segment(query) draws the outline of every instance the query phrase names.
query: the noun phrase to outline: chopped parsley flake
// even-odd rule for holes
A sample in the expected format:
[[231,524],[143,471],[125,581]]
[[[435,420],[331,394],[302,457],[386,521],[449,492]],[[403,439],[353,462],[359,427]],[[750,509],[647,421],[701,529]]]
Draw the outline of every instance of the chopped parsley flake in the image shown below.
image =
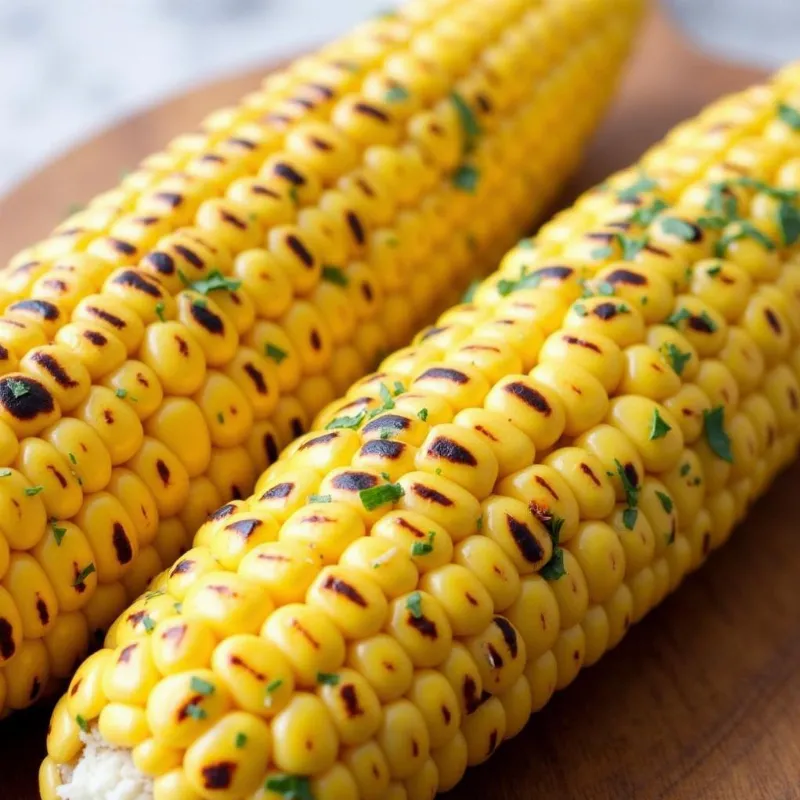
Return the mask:
[[166,322],[165,315],[165,304],[160,301],[155,305],[155,313],[158,318],[161,322]]
[[190,680],[190,687],[191,691],[202,695],[210,695],[214,693],[215,689],[214,685],[207,681],[194,676]]
[[389,88],[385,93],[384,98],[387,103],[391,103],[400,102],[409,98],[409,94],[408,90],[401,86],[397,85]]
[[73,587],[78,587],[83,585],[88,577],[96,571],[94,563],[90,562],[88,565],[77,573],[73,582]]
[[638,509],[636,508],[628,507],[623,510],[622,517],[623,524],[627,530],[634,530],[638,519]]
[[27,487],[23,490],[26,496],[35,496],[39,494],[44,491],[44,486],[40,485],[35,485],[37,486]]
[[461,299],[461,303],[471,303],[473,300],[476,292],[480,285],[480,280],[473,280],[469,285],[465,291]]
[[241,286],[241,280],[229,278],[225,276],[218,270],[214,270],[204,279],[197,280],[189,283],[189,287],[195,291],[203,295],[208,295],[210,292],[222,290],[231,292],[238,290]]
[[267,343],[265,346],[265,355],[269,358],[273,360],[276,364],[280,364],[288,357],[288,353],[272,343]]
[[679,471],[680,476],[685,477],[691,471],[691,467],[690,464],[686,463],[681,466],[681,467]]
[[142,625],[148,634],[152,633],[156,626],[154,620],[149,615],[145,615],[142,619]]
[[321,277],[323,280],[341,287],[345,287],[349,285],[349,280],[342,268],[331,265],[323,265]]
[[322,685],[335,686],[339,684],[340,680],[340,675],[332,673],[317,672],[317,682]]
[[77,715],[75,719],[76,723],[82,732],[87,733],[89,732],[89,725],[86,719],[81,715]]
[[185,711],[186,715],[197,721],[206,719],[207,715],[206,711],[196,703],[191,703],[185,707]]
[[736,218],[738,211],[738,200],[736,196],[725,182],[715,182],[709,188],[709,197],[705,205],[706,210],[730,220]]
[[235,742],[235,746],[238,750],[244,748],[247,742],[247,736],[242,732],[236,733]]
[[528,273],[523,270],[520,276],[517,280],[502,279],[497,282],[496,289],[500,296],[506,296],[517,291],[528,288],[538,288],[542,281],[542,276],[540,272]]
[[128,393],[127,389],[122,388],[118,388],[115,392],[116,396],[121,399],[125,399],[127,397]]
[[427,421],[428,417],[428,413],[429,413],[427,408],[422,408],[417,412],[417,416],[420,420],[424,422]]
[[777,114],[780,120],[794,130],[800,132],[800,110],[794,108],[784,103],[780,103],[777,110]]
[[721,273],[722,269],[722,264],[717,264],[708,268],[706,271],[708,276],[715,277]]
[[539,573],[541,577],[548,581],[557,581],[566,574],[566,570],[564,566],[563,549],[557,546],[553,551],[552,555],[549,561],[540,569]]
[[672,513],[674,505],[671,497],[667,494],[663,492],[657,490],[655,493],[659,500],[666,514],[670,514]]
[[392,483],[388,483],[361,490],[359,494],[362,504],[367,511],[371,511],[383,505],[393,503],[400,499],[405,493],[401,485]]
[[638,208],[629,216],[628,220],[630,223],[639,225],[646,228],[660,213],[669,207],[669,204],[657,197],[650,206],[645,206]]
[[308,498],[308,503],[332,503],[332,496],[329,494],[311,494]]
[[786,246],[793,246],[800,238],[800,210],[788,202],[782,202],[779,207],[778,212],[778,221],[781,231],[782,242]]
[[724,428],[724,406],[718,406],[710,410],[704,410],[704,430],[706,439],[711,449],[717,457],[729,463],[733,463],[733,459],[730,439]]
[[642,193],[658,188],[657,182],[642,173],[638,179],[634,183],[617,193],[618,201],[628,202],[637,200]]
[[474,194],[476,190],[480,174],[477,168],[473,165],[465,163],[459,166],[452,175],[452,182],[455,188],[468,193]]
[[326,430],[344,429],[357,429],[367,416],[367,411],[363,409],[354,415],[346,415],[334,418],[325,427]]
[[18,399],[27,395],[30,393],[30,388],[26,383],[18,379],[12,378],[8,378],[6,382],[14,398]]
[[775,243],[761,231],[748,221],[738,221],[735,228],[722,236],[715,246],[715,255],[719,258],[724,258],[730,245],[735,242],[742,239],[748,238],[752,239],[762,245],[766,250],[771,251],[776,249]]
[[434,549],[434,540],[436,535],[435,531],[429,531],[427,535],[427,541],[421,542],[413,542],[411,549],[411,554],[413,557],[429,555]]
[[314,800],[312,792],[309,778],[304,776],[292,775],[283,775],[285,776],[268,778],[265,784],[265,789],[270,792],[280,795],[286,800]]
[[13,472],[9,469],[5,468],[0,470],[0,478],[6,477],[10,476]]
[[73,452],[69,452],[68,455],[70,461],[73,465],[77,464],[77,459]]
[[476,117],[472,109],[463,96],[454,91],[450,93],[450,98],[457,112],[464,135],[464,153],[467,154],[473,150],[477,140],[480,136],[482,132]]
[[655,440],[665,437],[672,428],[661,416],[657,407],[653,412],[652,422],[649,437],[650,441]]
[[671,235],[688,242],[692,241],[696,238],[697,232],[695,226],[691,223],[681,219],[673,217],[666,217],[661,222],[661,228],[664,233]]
[[688,319],[692,316],[688,309],[681,307],[672,314],[665,320],[665,324],[669,325],[676,328],[679,327],[680,323]]

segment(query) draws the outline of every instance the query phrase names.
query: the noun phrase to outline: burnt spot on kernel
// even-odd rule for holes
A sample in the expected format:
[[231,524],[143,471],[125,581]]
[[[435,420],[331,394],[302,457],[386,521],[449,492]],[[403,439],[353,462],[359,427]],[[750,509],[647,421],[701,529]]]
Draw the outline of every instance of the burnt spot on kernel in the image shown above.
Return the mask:
[[319,351],[322,347],[322,341],[321,337],[319,333],[316,329],[311,329],[309,336],[309,341],[311,348],[315,351]]
[[365,234],[364,229],[360,220],[356,213],[352,211],[347,211],[345,217],[348,225],[355,240],[359,245],[363,245],[365,241]]
[[42,286],[60,293],[66,293],[69,288],[68,284],[62,280],[54,278],[48,278],[42,282]]
[[15,418],[23,421],[32,420],[41,414],[49,414],[53,412],[55,406],[53,397],[41,383],[26,376],[19,376],[14,377],[6,376],[0,379],[0,404]]
[[179,354],[183,357],[189,357],[189,346],[186,340],[180,336],[176,335],[175,334],[174,338],[178,346]]
[[238,520],[225,526],[224,530],[229,531],[233,531],[245,539],[249,538],[262,524],[261,520],[254,518],[248,519]]
[[247,230],[247,223],[242,220],[235,215],[224,210],[220,210],[220,218],[225,222],[240,230]]
[[228,662],[233,666],[238,667],[244,670],[257,680],[264,683],[267,679],[267,676],[263,673],[257,670],[248,664],[240,657],[236,655],[231,655]]
[[455,369],[444,367],[431,367],[423,372],[415,381],[415,383],[427,379],[447,381],[459,385],[463,385],[469,382],[469,377],[464,373]]
[[207,518],[210,521],[215,521],[223,519],[237,512],[237,506],[231,503],[229,503],[222,506],[210,514]]
[[487,754],[492,755],[496,749],[498,745],[498,733],[497,729],[493,729],[489,737],[488,748]]
[[457,442],[447,437],[439,436],[429,446],[428,451],[432,456],[449,462],[455,464],[470,466],[477,466],[477,460],[471,452]]
[[279,453],[278,445],[274,437],[270,432],[263,435],[262,440],[263,447],[269,463],[273,463],[277,460]]
[[204,787],[209,790],[223,790],[228,788],[232,783],[237,764],[231,761],[223,761],[203,767],[201,771],[203,783]]
[[639,483],[639,477],[635,467],[632,463],[629,462],[624,465],[623,469],[627,479],[630,484],[634,487],[638,487]]
[[388,114],[382,110],[370,104],[360,102],[353,105],[354,112],[361,114],[385,123],[389,123],[390,119]]
[[344,704],[346,715],[351,718],[362,716],[364,712],[358,701],[358,696],[354,684],[344,684],[339,690],[339,694]]
[[180,646],[187,632],[187,626],[184,622],[176,625],[172,625],[161,633],[161,639],[170,643],[176,649]]
[[358,492],[375,487],[378,483],[378,478],[366,472],[348,471],[335,476],[331,482],[332,487],[343,491]]
[[484,646],[487,661],[491,669],[499,669],[503,667],[504,661],[501,654],[497,650],[491,642],[488,642]]
[[493,621],[500,631],[506,645],[512,658],[516,658],[518,654],[518,638],[517,633],[514,627],[505,617],[499,616],[495,616]]
[[611,320],[619,314],[620,310],[614,302],[603,302],[594,307],[591,311],[593,315],[604,321],[608,321]]
[[42,625],[45,626],[50,622],[50,614],[46,603],[37,592],[36,597],[35,606],[37,615]]
[[421,337],[421,341],[424,341],[443,332],[444,331],[448,330],[448,326],[432,326],[425,330]]
[[98,331],[89,329],[82,332],[82,337],[98,348],[103,347],[108,344],[108,340],[105,335]]
[[314,649],[320,649],[320,644],[313,636],[296,618],[292,618],[289,624],[291,628],[297,631]]
[[38,676],[34,676],[32,681],[28,699],[32,702],[37,699],[41,691],[42,687],[41,681]]
[[477,684],[472,676],[466,675],[463,680],[462,689],[462,694],[464,698],[465,706],[468,714],[476,710],[481,704],[481,699],[478,694],[477,689]]
[[773,310],[767,307],[764,311],[764,315],[768,324],[777,336],[782,334],[782,326],[777,316]]
[[480,433],[484,436],[492,441],[497,442],[499,441],[498,437],[482,425],[478,424],[474,426],[474,430]]
[[303,443],[298,449],[298,451],[308,450],[320,446],[325,445],[339,438],[339,434],[336,432],[327,433],[321,434]]
[[540,279],[553,279],[559,281],[563,281],[569,278],[574,274],[575,270],[569,266],[563,265],[553,265],[539,268],[533,271],[533,275]]
[[523,522],[506,513],[506,519],[509,531],[514,541],[524,558],[531,563],[537,563],[544,557],[544,551],[538,540],[528,526]]
[[190,305],[190,313],[194,321],[200,326],[213,335],[222,335],[224,332],[224,324],[222,318],[209,309],[206,304],[192,302]]
[[323,583],[322,588],[333,592],[351,601],[356,605],[366,608],[368,604],[366,600],[358,590],[347,582],[330,574]]
[[312,89],[319,94],[322,98],[327,99],[332,99],[335,95],[334,90],[328,86],[318,83],[309,83],[305,85]]
[[638,286],[647,285],[647,278],[640,274],[623,268],[619,268],[612,271],[604,280],[612,285],[623,284]]
[[444,703],[441,707],[441,711],[445,724],[448,725],[450,724],[452,717],[452,713],[450,709]]
[[161,459],[156,460],[156,469],[159,476],[164,486],[169,486],[171,479],[171,474],[169,469],[166,463]]
[[59,483],[62,488],[66,488],[67,484],[67,480],[65,477],[54,465],[51,464],[47,466],[48,470],[54,477]]
[[109,237],[107,240],[111,248],[124,255],[130,256],[136,253],[136,247],[129,243],[119,239]]
[[31,356],[32,361],[43,368],[61,388],[69,389],[78,387],[79,383],[71,378],[55,357],[47,353],[36,351]]
[[587,349],[598,353],[602,352],[600,347],[595,344],[584,339],[567,334],[563,336],[563,340],[568,344]]
[[286,243],[289,248],[298,258],[306,268],[312,268],[314,264],[314,259],[312,255],[296,235],[291,234],[286,237]]
[[711,320],[704,315],[690,315],[687,319],[687,326],[691,329],[698,332],[712,334],[716,329],[716,327]]
[[370,284],[365,281],[361,281],[360,288],[362,295],[367,302],[371,303],[374,299],[374,293],[372,288]]
[[256,145],[251,141],[247,139],[240,137],[229,137],[226,141],[230,144],[236,147],[246,150],[251,151],[256,149]]
[[411,426],[411,422],[408,418],[395,414],[385,414],[368,422],[362,429],[362,433],[366,433],[381,432],[386,430],[399,431],[407,430]]
[[412,492],[421,499],[425,500],[444,507],[449,507],[453,505],[453,501],[445,495],[431,487],[418,483],[414,483],[411,488]]
[[151,297],[159,299],[164,295],[160,286],[147,278],[139,271],[131,269],[121,271],[113,280],[113,284],[130,287]]
[[254,194],[264,196],[269,196],[278,199],[282,196],[279,193],[268,187],[264,185],[256,183],[251,186],[250,191]]
[[243,370],[248,377],[250,378],[258,393],[262,395],[268,394],[268,389],[263,374],[255,365],[249,362],[243,365]]
[[32,299],[18,301],[12,304],[7,311],[26,311],[31,312],[45,320],[49,321],[53,321],[59,318],[60,314],[59,308],[54,304],[48,301]]
[[211,153],[207,153],[200,156],[199,161],[203,162],[212,163],[225,163],[225,158],[218,154]]
[[110,325],[117,330],[121,330],[126,327],[126,323],[120,318],[102,309],[92,306],[87,306],[85,309],[86,312]]
[[579,468],[583,474],[585,474],[597,487],[601,487],[601,482],[590,467],[586,463],[582,462],[579,464]]
[[261,496],[260,500],[277,499],[284,499],[290,496],[295,486],[295,484],[291,482],[283,482],[273,486],[264,492]]
[[297,438],[305,433],[303,422],[297,418],[292,418],[290,425],[293,437]]
[[510,382],[504,386],[504,391],[509,394],[520,400],[538,412],[548,416],[553,412],[550,405],[544,396],[535,389],[521,382]]
[[401,442],[393,441],[389,439],[373,439],[366,442],[361,448],[360,453],[363,456],[375,456],[381,458],[392,460],[398,460],[406,450],[406,445]]
[[121,650],[117,660],[117,664],[125,664],[129,663],[138,646],[135,642],[126,646]]
[[183,245],[178,244],[174,246],[174,250],[181,256],[191,265],[199,269],[201,269],[204,265],[203,261],[194,251]]
[[424,638],[435,640],[438,635],[437,625],[434,622],[423,615],[416,616],[409,611],[407,615],[407,622],[410,627],[414,629]]
[[149,254],[145,259],[145,263],[152,266],[157,273],[163,275],[171,275],[175,273],[175,264],[172,256],[162,251],[156,251]]
[[168,192],[158,192],[153,196],[157,199],[163,202],[171,208],[175,209],[181,205],[184,199],[182,195],[178,193]]
[[129,563],[133,557],[133,552],[131,543],[123,526],[120,522],[114,522],[112,529],[112,544],[114,548],[118,562],[123,565]]
[[305,177],[288,164],[281,162],[277,162],[273,168],[273,174],[286,180],[295,186],[303,186],[306,182]]
[[191,572],[191,571],[196,561],[186,558],[188,559],[181,559],[172,569],[169,574],[170,577]]

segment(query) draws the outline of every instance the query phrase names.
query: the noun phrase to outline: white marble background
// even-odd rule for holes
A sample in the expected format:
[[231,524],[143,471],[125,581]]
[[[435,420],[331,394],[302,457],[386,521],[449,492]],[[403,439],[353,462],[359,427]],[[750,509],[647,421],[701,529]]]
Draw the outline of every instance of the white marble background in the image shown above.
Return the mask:
[[[76,141],[132,111],[185,88],[329,38],[387,6],[386,0],[0,0],[0,193]],[[742,60],[769,65],[800,57],[800,0],[670,0],[677,17],[704,46]]]

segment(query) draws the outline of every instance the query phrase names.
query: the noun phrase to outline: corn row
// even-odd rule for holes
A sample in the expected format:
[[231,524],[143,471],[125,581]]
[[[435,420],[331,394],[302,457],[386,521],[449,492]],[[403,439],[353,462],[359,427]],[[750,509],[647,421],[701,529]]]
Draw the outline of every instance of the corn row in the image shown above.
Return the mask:
[[470,301],[455,307],[319,415],[313,432],[298,438],[260,478],[254,496],[225,504],[199,529],[192,548],[114,623],[103,649],[83,663],[54,712],[40,783],[43,800],[95,800],[124,773],[130,782],[121,800],[194,798],[419,800],[455,786],[468,766],[483,762],[559,690],[599,658],[728,538],[735,524],[796,452],[800,433],[800,65],[782,71],[774,81],[718,102],[645,155],[639,167],[619,173],[514,249]]
[[[256,477],[323,406],[373,365],[379,353],[404,341],[516,237],[552,197],[605,103],[638,13],[639,0],[500,0],[417,2],[267,79],[260,91],[205,120],[200,133],[181,137],[17,259],[0,277],[0,711],[25,707],[67,678],[92,643],[99,644],[113,618],[191,543],[191,534],[220,503],[249,494]],[[573,120],[561,136],[550,137],[547,130],[563,117]],[[533,160],[521,144],[540,141],[540,155]]]

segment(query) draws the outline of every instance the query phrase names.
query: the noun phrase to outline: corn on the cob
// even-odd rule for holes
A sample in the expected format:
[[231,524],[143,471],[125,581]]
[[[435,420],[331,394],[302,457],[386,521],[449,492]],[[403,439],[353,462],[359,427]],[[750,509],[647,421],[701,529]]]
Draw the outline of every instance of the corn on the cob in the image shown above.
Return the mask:
[[225,505],[201,527],[190,550],[115,622],[104,648],[85,662],[55,709],[40,783],[43,800],[93,800],[126,775],[125,800],[423,799],[455,786],[469,766],[483,761],[584,668],[594,663],[719,546],[797,448],[800,431],[800,64],[761,86],[718,102],[646,154],[639,167],[618,174],[544,227],[537,239],[521,243],[467,303],[455,307],[318,416],[315,431],[297,439],[261,477],[254,496]]
[[[566,176],[611,90],[639,11],[640,0],[440,0],[416,2],[279,73],[238,106],[210,116],[196,135],[181,137],[18,258],[0,276],[0,693],[0,711],[25,707],[70,671],[129,601],[190,544],[190,535],[221,502],[250,493],[255,478],[327,402],[375,364],[378,353],[407,340],[416,324],[427,321],[527,226]],[[558,137],[550,131],[568,118]],[[531,141],[541,152],[530,158]]]

